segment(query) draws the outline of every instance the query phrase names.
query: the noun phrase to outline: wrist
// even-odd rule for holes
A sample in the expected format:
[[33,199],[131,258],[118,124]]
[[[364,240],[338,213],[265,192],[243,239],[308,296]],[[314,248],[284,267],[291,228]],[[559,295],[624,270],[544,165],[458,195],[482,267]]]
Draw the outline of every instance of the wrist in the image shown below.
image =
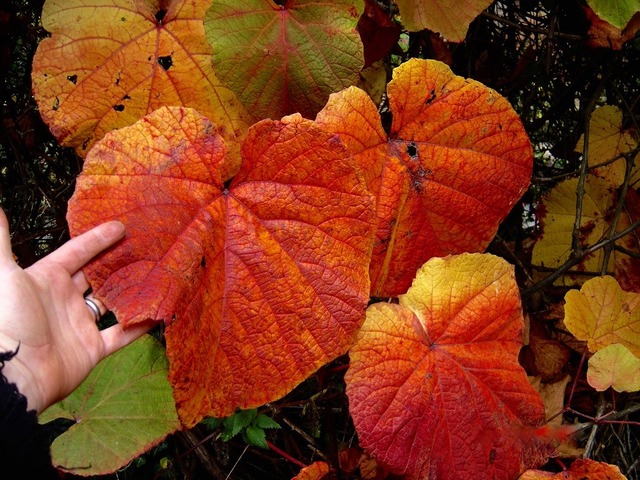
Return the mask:
[[21,395],[27,399],[27,406],[28,410],[35,410],[38,414],[44,409],[44,405],[42,393],[34,379],[34,376],[22,359],[20,354],[19,343],[15,341],[12,345],[0,338],[0,353],[10,354],[10,358],[5,360],[1,373],[10,384],[14,384]]

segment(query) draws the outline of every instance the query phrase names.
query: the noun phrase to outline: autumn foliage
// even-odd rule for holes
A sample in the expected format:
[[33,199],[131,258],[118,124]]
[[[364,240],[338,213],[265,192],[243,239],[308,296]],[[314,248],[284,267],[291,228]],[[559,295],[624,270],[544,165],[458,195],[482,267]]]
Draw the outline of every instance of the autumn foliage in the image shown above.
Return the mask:
[[[549,179],[541,175],[554,163],[541,138],[530,139],[527,98],[513,94],[518,112],[504,95],[482,83],[480,56],[472,79],[450,66],[481,11],[495,23],[503,5],[486,14],[489,0],[465,0],[455,7],[442,0],[361,1],[183,0],[46,0],[40,21],[51,37],[42,40],[33,59],[31,77],[38,110],[59,144],[73,148],[83,163],[65,213],[71,237],[114,218],[126,224],[126,238],[85,267],[93,292],[125,327],[152,320],[161,343],[148,337],[108,360],[80,390],[45,414],[79,422],[53,444],[53,462],[62,470],[87,476],[113,472],[178,430],[212,428],[217,439],[243,438],[249,445],[271,449],[301,468],[298,479],[363,478],[455,479],[624,478],[616,466],[579,458],[581,421],[602,425],[603,414],[583,415],[571,403],[576,392],[635,392],[640,390],[640,313],[638,157],[640,130],[620,106],[589,104],[581,133],[571,138],[577,169]],[[294,459],[301,451],[277,446],[263,429],[279,425],[215,421],[252,408],[254,420],[271,414],[291,426],[279,404],[313,375],[325,392],[347,400],[351,438],[307,465]],[[622,50],[637,28],[637,8],[610,9],[599,0],[585,7],[589,46]],[[522,36],[522,55],[510,74],[527,71],[532,53]],[[130,417],[140,422],[130,442],[119,443]],[[121,447],[106,453],[89,437],[115,442]],[[78,470],[88,454],[98,458],[89,469]],[[111,395],[116,380],[131,388]],[[493,86],[514,81],[505,74]],[[111,374],[125,365],[130,375]],[[326,385],[337,374],[339,387]]]

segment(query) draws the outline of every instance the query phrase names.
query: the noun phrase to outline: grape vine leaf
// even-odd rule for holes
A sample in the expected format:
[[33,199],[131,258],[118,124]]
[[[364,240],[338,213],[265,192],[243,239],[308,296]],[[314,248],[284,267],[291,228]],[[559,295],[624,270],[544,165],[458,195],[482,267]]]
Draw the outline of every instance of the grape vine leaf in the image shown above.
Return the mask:
[[[590,119],[588,154],[588,165],[592,166],[611,161],[613,162],[593,169],[596,175],[608,181],[612,186],[617,187],[622,185],[625,177],[626,163],[622,155],[636,149],[637,143],[633,137],[632,132],[623,128],[623,113],[617,106],[606,105],[595,109]],[[636,165],[631,174],[630,184],[640,180],[640,156],[637,156]],[[584,148],[584,133],[576,144],[576,151],[582,152]]]
[[391,472],[416,479],[435,478],[443,479],[474,478],[513,479],[529,466],[545,459],[548,452],[545,447],[524,442],[518,432],[527,426],[538,427],[544,420],[544,406],[541,398],[529,383],[523,368],[517,363],[524,327],[519,293],[512,267],[504,260],[491,255],[474,253],[430,259],[418,272],[415,281],[406,294],[399,297],[400,304],[376,303],[368,307],[366,319],[350,352],[350,366],[345,378],[350,409],[361,445]]
[[588,361],[587,382],[598,391],[604,391],[610,387],[619,392],[634,392],[640,390],[640,358],[630,352],[628,348],[621,344],[611,344],[597,351]]
[[453,9],[451,4],[445,0],[396,0],[401,16],[401,22],[408,31],[417,31],[428,29],[439,33],[447,40],[454,42],[460,42],[464,40],[470,23],[485,9],[491,5],[492,0],[461,0]]
[[107,219],[120,219],[127,227],[127,238],[84,270],[97,296],[112,310],[125,327],[146,319],[165,320],[170,379],[181,420],[187,427],[196,424],[203,416],[226,417],[238,409],[248,409],[279,398],[321,366],[347,351],[363,319],[369,296],[368,270],[374,231],[374,201],[340,139],[296,115],[277,121],[265,120],[251,127],[242,146],[243,166],[228,186],[222,183],[218,168],[224,161],[226,146],[210,122],[192,109],[163,107],[135,124],[108,134],[88,155],[69,206],[68,220],[74,236]]
[[565,296],[565,317],[564,322],[568,330],[579,340],[587,341],[588,348],[591,352],[595,352],[609,345],[619,343],[625,346],[636,356],[640,356],[640,294],[623,291],[615,279],[610,276],[592,278],[583,284],[580,290],[569,290]]
[[83,476],[107,474],[117,470],[162,441],[166,436],[181,428],[167,377],[168,364],[162,345],[150,335],[145,335],[128,346],[103,360],[71,395],[51,407],[40,415],[39,422],[45,423],[57,418],[65,418],[76,422],[72,427],[54,440],[51,449],[52,461],[59,469]]
[[[570,178],[559,183],[543,197],[537,211],[538,220],[541,227],[541,233],[533,247],[532,256],[532,264],[554,269],[561,266],[570,258],[572,237],[576,212],[576,192],[578,184],[578,178]],[[611,222],[619,202],[617,190],[607,181],[589,174],[585,182],[585,193],[583,197],[579,242],[582,249],[586,249],[602,240],[611,231]],[[565,275],[559,279],[556,283],[570,286],[582,284],[588,276],[583,275],[571,275],[571,272],[590,273],[597,276],[602,270],[602,265],[607,257],[602,248],[587,255]],[[615,250],[609,258],[605,271],[612,274],[631,264],[626,261],[630,257],[622,252]],[[633,235],[626,235],[615,243],[631,251],[637,252],[638,245]],[[616,231],[620,232],[631,226],[632,217],[626,209],[617,221]],[[633,273],[620,272],[628,277],[633,282]]]
[[590,459],[576,459],[568,469],[559,473],[554,473],[537,470],[530,470],[521,475],[518,480],[583,480],[587,479],[592,480],[626,480],[626,477],[622,474],[617,466],[595,461]]
[[395,69],[387,90],[393,121],[389,137],[383,130],[377,108],[364,92],[353,87],[332,95],[316,121],[330,131],[338,133],[364,173],[367,185],[377,198],[377,233],[370,273],[373,296],[394,296],[406,291],[419,267],[429,258],[468,251],[477,252],[485,249],[495,234],[499,224],[528,186],[532,168],[532,152],[529,140],[517,115],[507,101],[494,91],[475,81],[455,76],[445,64],[436,61],[412,59]]
[[40,43],[34,58],[32,76],[34,94],[41,114],[55,137],[65,146],[73,147],[82,157],[106,132],[131,124],[161,106],[185,106],[195,108],[219,126],[221,135],[228,140],[237,140],[245,134],[249,124],[249,116],[234,94],[216,78],[211,63],[212,51],[205,39],[202,21],[210,0],[47,0],[43,6],[42,25],[52,35]]
[[614,26],[597,16],[592,9],[585,5],[583,8],[587,19],[591,25],[588,32],[588,36],[587,45],[596,48],[609,48],[615,50],[622,50],[624,44],[629,41],[634,39],[637,33],[640,29],[640,11],[635,14],[623,29]]
[[631,19],[640,9],[640,2],[637,0],[617,0],[613,2],[609,0],[587,0],[587,3],[596,14],[603,20],[618,28],[623,29]]
[[213,59],[215,71],[221,81],[231,88],[255,119],[276,118],[297,112],[311,119],[322,107],[331,93],[356,83],[364,63],[363,45],[356,30],[358,19],[364,9],[363,0],[335,0],[331,2],[312,0],[287,0],[280,5],[271,0],[215,0],[207,12],[204,21],[206,35],[215,52]]

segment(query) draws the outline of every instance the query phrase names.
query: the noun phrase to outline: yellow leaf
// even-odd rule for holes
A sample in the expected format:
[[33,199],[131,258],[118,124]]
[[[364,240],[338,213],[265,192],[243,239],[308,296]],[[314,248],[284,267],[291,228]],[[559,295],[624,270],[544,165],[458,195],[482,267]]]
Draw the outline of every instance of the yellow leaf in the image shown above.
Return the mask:
[[625,346],[636,355],[640,357],[640,294],[632,293],[623,291],[613,277],[607,276],[591,279],[584,284],[580,290],[570,290],[565,296],[565,316],[564,323],[571,333],[577,338],[588,342],[588,347],[591,352],[595,352],[615,343],[619,343]]
[[[626,166],[625,160],[621,155],[634,149],[637,145],[630,132],[623,129],[623,119],[622,112],[617,106],[606,105],[595,110],[590,118],[588,160],[589,167],[596,165],[618,158],[610,164],[594,169],[595,174],[604,179],[616,188],[623,184]],[[634,170],[632,174],[632,181],[640,179],[640,162],[636,161]],[[583,151],[584,145],[584,135],[582,135],[576,146],[576,151]]]
[[597,352],[589,359],[589,365],[587,375],[587,382],[598,391],[603,391],[610,387],[619,392],[634,392],[640,390],[640,359],[633,354],[623,344],[614,344],[608,346]]
[[[560,267],[570,258],[572,237],[576,212],[576,192],[578,184],[578,178],[570,178],[558,184],[544,197],[538,210],[538,216],[542,229],[542,234],[534,246],[532,254],[532,264],[553,269]],[[616,190],[606,180],[588,175],[585,185],[585,194],[583,198],[580,234],[580,246],[584,249],[597,243],[610,231],[611,223],[619,198]],[[604,250],[600,249],[586,256],[581,262],[571,269],[569,273],[583,272],[598,276],[605,260]],[[582,284],[587,276],[566,275],[558,280],[558,284],[573,286]],[[611,275],[614,271],[614,263],[630,257],[615,250],[610,257],[605,271]],[[622,231],[632,223],[628,214],[622,214],[619,219],[616,227],[616,231]],[[616,242],[630,250],[636,250],[632,235],[627,235]]]

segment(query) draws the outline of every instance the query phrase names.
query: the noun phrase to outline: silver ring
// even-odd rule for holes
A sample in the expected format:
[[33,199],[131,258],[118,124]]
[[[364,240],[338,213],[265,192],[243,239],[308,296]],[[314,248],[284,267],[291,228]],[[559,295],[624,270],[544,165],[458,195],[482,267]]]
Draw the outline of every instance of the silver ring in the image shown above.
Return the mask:
[[89,309],[91,310],[94,315],[95,321],[96,323],[100,320],[101,316],[100,310],[98,306],[92,299],[88,298],[84,298],[84,300]]

